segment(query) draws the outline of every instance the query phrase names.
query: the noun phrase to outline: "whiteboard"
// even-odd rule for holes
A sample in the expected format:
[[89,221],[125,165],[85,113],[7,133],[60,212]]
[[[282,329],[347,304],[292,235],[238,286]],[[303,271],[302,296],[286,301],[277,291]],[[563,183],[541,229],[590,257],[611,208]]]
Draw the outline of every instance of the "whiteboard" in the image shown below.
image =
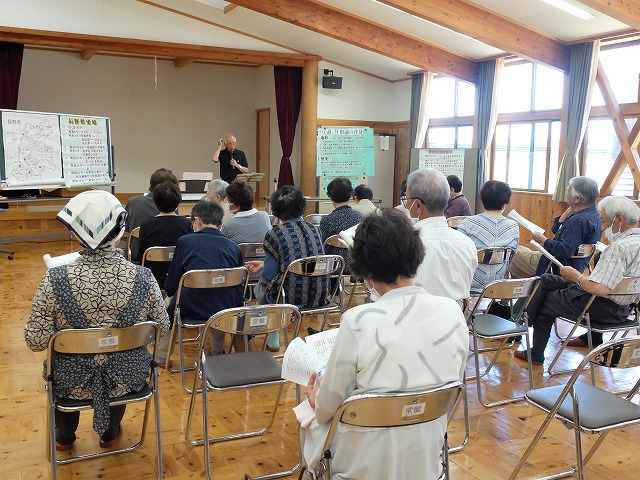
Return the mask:
[[113,173],[113,162],[111,150],[109,118],[103,117],[8,110],[0,110],[0,189],[50,188],[106,185],[112,183]]

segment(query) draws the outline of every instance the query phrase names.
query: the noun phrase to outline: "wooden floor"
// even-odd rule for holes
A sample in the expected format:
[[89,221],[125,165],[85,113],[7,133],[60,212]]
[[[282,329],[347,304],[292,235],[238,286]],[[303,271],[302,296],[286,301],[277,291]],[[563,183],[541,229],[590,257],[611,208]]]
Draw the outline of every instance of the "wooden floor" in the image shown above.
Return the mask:
[[[78,248],[67,240],[47,243],[18,243],[5,245],[15,250],[15,259],[0,258],[0,294],[3,334],[0,339],[0,434],[3,438],[0,448],[0,480],[50,478],[50,468],[45,456],[46,434],[46,397],[41,372],[44,353],[32,353],[23,342],[23,326],[29,314],[33,295],[45,269],[41,258],[44,253],[60,255]],[[450,455],[452,479],[504,479],[508,477],[542,421],[541,411],[522,402],[488,410],[478,404],[474,385],[470,383],[471,441],[461,452]],[[288,384],[273,430],[267,436],[218,444],[212,446],[212,468],[215,479],[241,479],[245,471],[257,475],[294,464],[297,457],[297,424],[291,409],[295,403],[295,388]],[[204,478],[203,447],[191,447],[185,443],[184,436],[190,396],[181,389],[179,376],[162,371],[160,382],[164,479]],[[63,466],[59,470],[61,479],[102,478],[117,480],[152,479],[157,475],[155,438],[152,427],[143,447],[136,452]],[[640,426],[612,433],[587,468],[586,477],[593,479],[637,479],[640,462],[635,450],[640,440]],[[214,432],[226,432],[249,425],[259,425],[265,418],[271,391],[265,390],[249,398],[244,392],[218,397],[211,402]],[[574,460],[573,433],[555,422],[521,474],[521,478],[531,478],[572,465]],[[496,366],[489,380],[489,394],[496,398],[527,389],[526,370],[508,351]],[[77,452],[97,448],[97,435],[91,430],[90,415],[83,414],[75,448]],[[129,406],[123,422],[124,440],[132,439],[141,419],[141,409]],[[460,408],[450,426],[450,443],[458,444],[464,430]],[[614,376],[600,373],[600,380],[612,385],[629,386],[634,380],[630,374]],[[533,367],[536,387],[563,382],[563,377],[548,378],[539,367]],[[566,361],[576,363],[580,356],[574,353]],[[558,341],[553,337],[549,350],[557,349]],[[201,426],[201,414],[196,418]]]

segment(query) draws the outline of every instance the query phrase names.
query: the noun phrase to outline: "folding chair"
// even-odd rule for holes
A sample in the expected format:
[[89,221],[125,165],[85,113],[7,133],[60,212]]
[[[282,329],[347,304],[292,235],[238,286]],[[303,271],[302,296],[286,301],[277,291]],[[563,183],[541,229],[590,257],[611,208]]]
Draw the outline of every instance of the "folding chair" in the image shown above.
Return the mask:
[[[48,408],[47,426],[49,430],[47,456],[52,466],[52,479],[57,480],[57,466],[59,465],[136,450],[142,444],[145,437],[150,406],[153,397],[154,404],[157,456],[158,479],[162,479],[162,450],[160,416],[158,389],[158,368],[156,362],[157,347],[160,334],[159,326],[153,322],[141,322],[130,327],[122,328],[97,328],[61,330],[50,339],[47,354],[47,374]],[[127,351],[153,344],[153,358],[148,367],[148,379],[146,384],[139,392],[132,392],[120,397],[110,398],[109,405],[114,406],[145,401],[145,408],[140,439],[136,444],[121,448],[91,453],[58,460],[56,449],[56,434],[55,411],[72,412],[92,409],[92,399],[82,400],[55,398],[55,388],[52,359],[54,354],[102,354]]]
[[309,223],[315,226],[319,229],[321,220],[328,214],[309,214],[304,217],[304,220]]
[[158,246],[154,247],[150,247],[146,249],[142,256],[141,262],[141,266],[145,266],[151,269],[154,274],[163,294],[163,298],[167,296],[164,290],[164,281],[166,278],[157,278],[160,276],[157,272],[161,272],[165,277],[171,263],[175,249],[175,246]]
[[466,218],[468,218],[465,216],[455,216],[447,218],[447,223],[450,228],[457,229],[460,223]]
[[[505,275],[501,278],[495,278],[495,280],[501,280],[508,277],[508,267],[515,254],[515,249],[508,247],[488,247],[477,250],[477,257],[478,265],[482,265],[489,266],[489,274],[495,276],[503,265],[507,266]],[[471,290],[471,295],[476,296],[480,294],[480,292]]]
[[[480,403],[487,408],[521,400],[520,396],[487,403],[483,396],[481,379],[487,375],[494,365],[499,355],[505,347],[510,337],[521,335],[525,337],[528,362],[528,371],[530,388],[533,389],[533,377],[530,350],[530,340],[528,326],[528,319],[526,308],[539,284],[539,277],[521,279],[494,281],[486,286],[470,313],[468,317],[469,328],[472,335],[476,377],[467,377],[467,381],[475,379]],[[523,308],[514,322],[489,313],[477,314],[479,306],[484,298],[514,300],[522,298],[526,299]],[[479,348],[478,339],[491,340],[502,340],[489,364],[482,372],[480,371],[479,354],[490,349],[484,350]]]
[[287,293],[284,289],[287,278],[291,276],[298,277],[320,277],[325,276],[327,280],[328,295],[325,303],[316,307],[304,307],[299,309],[302,315],[316,315],[321,314],[323,317],[320,329],[321,332],[327,323],[331,326],[337,326],[340,324],[327,322],[327,318],[329,313],[342,310],[340,303],[335,303],[333,300],[338,293],[340,282],[336,282],[333,288],[329,289],[331,284],[330,280],[332,277],[339,278],[342,276],[344,268],[344,259],[338,255],[320,255],[300,258],[291,262],[285,271],[278,289],[278,294],[275,303],[286,302],[291,302],[294,300],[287,297]]
[[[331,445],[339,424],[361,427],[380,428],[393,428],[430,422],[446,415],[448,421],[464,393],[465,387],[462,382],[456,381],[440,387],[412,392],[382,393],[354,395],[346,399],[335,413],[323,448],[324,456],[315,467],[318,472],[317,478],[332,479],[331,464],[332,455]],[[439,478],[449,479],[449,470],[447,433],[445,431],[441,462],[442,472]],[[354,458],[355,462],[364,460]],[[413,461],[409,458],[405,461]]]
[[[184,317],[181,313],[181,299],[184,289],[217,289],[225,287],[243,286],[243,298],[245,298],[249,279],[249,274],[246,267],[234,267],[236,268],[197,270],[189,271],[183,274],[178,285],[173,322],[166,361],[168,370],[172,373],[180,372],[183,387],[187,392],[192,393],[186,382],[185,371],[193,371],[196,367],[185,367],[184,344],[196,342],[202,337],[202,330],[207,320],[206,318],[196,318]],[[178,338],[180,365],[179,369],[172,368],[170,361],[176,341],[176,334]],[[183,338],[183,329],[198,329],[197,337]]]
[[[623,369],[640,366],[640,337],[628,337],[605,343],[590,352],[583,360],[575,371],[567,384],[535,389],[526,393],[525,398],[528,402],[549,413],[511,475],[510,480],[515,479],[554,417],[560,420],[566,427],[574,430],[577,466],[569,471],[543,477],[547,479],[567,477],[577,473],[580,479],[584,479],[584,468],[606,437],[609,432],[615,429],[628,427],[640,423],[640,407],[631,401],[637,392],[640,385],[639,379],[625,398],[589,384],[576,382],[584,370],[590,366],[593,372],[593,365]],[[583,460],[581,433],[601,434]]]
[[[239,245],[244,261],[261,260],[265,258],[266,254],[262,243],[240,243]],[[255,274],[250,274],[249,283],[248,285],[253,287],[257,284],[261,276],[260,272]]]
[[[556,322],[560,320],[573,324],[573,327],[561,345],[553,359],[549,365],[547,372],[551,376],[568,373],[572,373],[574,369],[553,370],[553,369],[578,327],[583,327],[587,329],[588,349],[593,350],[592,332],[604,334],[605,333],[613,333],[640,328],[640,324],[638,323],[637,304],[633,307],[635,311],[634,319],[619,323],[614,323],[592,322],[590,316],[589,309],[597,296],[593,294],[581,313],[576,319],[572,319],[560,316],[556,318]],[[629,295],[630,297],[640,294],[640,277],[624,277],[611,293],[614,295]],[[591,370],[592,384],[595,385],[595,371]]]
[[[299,333],[301,314],[294,305],[280,304],[278,305],[258,305],[224,310],[212,316],[205,325],[205,332],[200,340],[197,365],[198,373],[194,379],[185,436],[187,443],[193,446],[204,444],[204,459],[207,478],[211,480],[210,451],[209,443],[219,442],[261,435],[268,432],[273,423],[283,387],[287,381],[281,378],[281,364],[276,357],[265,351],[267,333],[287,329],[293,324],[295,337]],[[279,386],[268,425],[258,430],[211,437],[209,435],[209,414],[208,391],[235,391],[268,386]],[[212,356],[205,351],[208,334],[212,329],[226,334],[264,336],[263,350]],[[197,392],[202,392],[203,412],[203,439],[193,439],[191,433]],[[299,451],[298,463],[290,469],[256,478],[273,478],[290,475],[301,465],[301,451]],[[300,402],[300,389],[296,384],[296,399]]]
[[[364,278],[357,278],[348,274],[343,274],[340,278],[340,288],[338,292],[340,298],[341,310],[344,314],[345,309],[348,309],[355,294],[356,295],[363,295],[369,298],[369,292],[364,286]],[[346,242],[338,234],[328,237],[324,242],[324,247],[330,246],[336,249],[341,249],[348,256],[349,248]],[[346,305],[344,303],[344,294],[349,293],[349,299]],[[358,287],[364,288],[360,292],[356,293]]]
[[130,232],[129,233],[127,239],[127,260],[131,261],[132,255],[132,240],[136,238],[136,243],[139,239],[140,231],[140,227],[136,227]]

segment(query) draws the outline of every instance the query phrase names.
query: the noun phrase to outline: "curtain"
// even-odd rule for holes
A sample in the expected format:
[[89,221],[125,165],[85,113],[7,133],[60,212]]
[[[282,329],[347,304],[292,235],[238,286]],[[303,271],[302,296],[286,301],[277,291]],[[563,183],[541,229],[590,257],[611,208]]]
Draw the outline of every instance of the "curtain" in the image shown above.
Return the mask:
[[22,64],[24,45],[4,42],[0,42],[0,108],[7,109],[17,109],[19,84],[20,80]]
[[431,82],[433,77],[433,72],[426,72],[412,75],[411,101],[410,114],[410,143],[413,148],[422,148],[426,135],[429,121],[428,108],[428,102]]
[[584,136],[588,121],[590,110],[591,95],[595,81],[598,62],[598,55],[601,41],[597,41],[578,44],[570,46],[570,62],[566,141],[566,147],[558,174],[556,186],[553,198],[556,202],[566,202],[566,187],[570,179],[576,176],[578,171],[577,164],[577,154]]
[[274,71],[276,102],[279,132],[282,152],[277,184],[279,189],[285,185],[294,185],[290,156],[291,156],[294,142],[296,125],[299,116],[302,97],[302,68],[296,67],[292,67],[274,66]]
[[504,58],[489,60],[480,63],[478,82],[476,88],[476,102],[477,122],[476,137],[479,154],[477,173],[477,192],[479,193],[481,188],[487,180],[487,167],[488,149],[494,134],[497,121],[498,88],[500,76],[504,63]]

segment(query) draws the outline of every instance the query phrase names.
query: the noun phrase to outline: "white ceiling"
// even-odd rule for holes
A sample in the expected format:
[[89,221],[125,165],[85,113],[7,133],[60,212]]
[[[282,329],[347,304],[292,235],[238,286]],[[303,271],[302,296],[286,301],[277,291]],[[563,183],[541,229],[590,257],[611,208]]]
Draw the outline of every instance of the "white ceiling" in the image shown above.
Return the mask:
[[[223,9],[229,3],[221,0],[56,0],[55,4],[56,14],[52,14],[53,5],[47,0],[0,0],[0,24],[7,26],[150,40],[274,52],[302,52],[321,56],[326,61],[336,63],[392,81],[406,79],[408,73],[418,70],[416,66],[401,62],[241,7],[236,7],[225,13]],[[574,0],[567,1],[591,13],[595,18],[584,21],[551,6],[541,0],[471,0],[479,6],[491,10],[544,35],[565,42],[573,42],[631,30],[628,26],[585,6]],[[371,0],[315,0],[419,39],[466,58],[477,60],[503,55],[507,52]]]

